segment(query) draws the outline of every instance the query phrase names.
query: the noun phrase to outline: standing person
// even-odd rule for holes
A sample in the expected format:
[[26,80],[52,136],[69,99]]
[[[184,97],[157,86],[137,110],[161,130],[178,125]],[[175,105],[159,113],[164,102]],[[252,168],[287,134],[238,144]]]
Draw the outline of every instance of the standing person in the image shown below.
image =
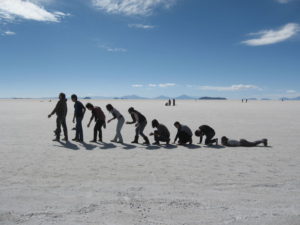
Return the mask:
[[238,146],[245,147],[254,147],[260,144],[263,144],[266,148],[268,145],[268,141],[267,139],[263,139],[252,142],[248,141],[249,140],[243,139],[237,140],[229,139],[225,136],[224,135],[221,139],[222,145],[230,147],[240,147]]
[[99,141],[102,142],[102,127],[106,127],[105,119],[105,115],[101,109],[101,108],[97,106],[93,106],[91,103],[87,103],[86,106],[86,108],[92,112],[92,115],[89,122],[87,126],[90,127],[90,125],[93,119],[95,119],[94,133],[94,137],[92,141],[90,142],[97,142],[97,134],[99,131]]
[[155,118],[152,122],[152,127],[154,128],[158,128],[153,132],[155,133],[150,133],[150,136],[154,136],[155,143],[152,144],[160,145],[160,141],[165,142],[166,142],[167,145],[169,145],[170,139],[170,133],[166,126],[162,124],[160,124]]
[[55,114],[57,115],[56,124],[57,127],[55,131],[54,131],[56,138],[52,141],[60,141],[61,126],[63,127],[64,137],[63,141],[68,141],[68,134],[66,122],[67,108],[67,101],[66,97],[64,93],[60,93],[59,96],[59,100],[56,105],[54,109],[48,116],[48,118]]
[[200,126],[198,130],[195,131],[195,135],[199,137],[200,137],[199,145],[200,143],[201,145],[203,138],[203,136],[206,136],[205,145],[210,145],[214,143],[218,144],[218,140],[217,138],[213,139],[211,139],[215,136],[215,132],[214,129],[207,125],[203,125],[201,126]]
[[168,105],[171,106],[171,99],[168,100]]
[[126,124],[132,124],[136,123],[135,135],[135,139],[130,143],[138,143],[139,135],[141,135],[144,139],[144,143],[142,144],[146,144],[148,145],[150,144],[149,140],[145,134],[143,132],[147,124],[147,121],[144,115],[137,111],[132,107],[131,106],[128,110],[132,118],[132,122],[126,122]]
[[174,142],[175,144],[178,138],[179,139],[178,144],[181,145],[185,144],[187,143],[192,144],[192,135],[193,135],[191,130],[188,126],[184,125],[182,125],[178,122],[175,122],[174,125],[177,129],[177,133]]
[[113,115],[113,118],[109,120],[108,121],[109,124],[112,120],[116,119],[118,120],[116,130],[116,134],[113,140],[110,141],[113,142],[123,143],[123,139],[121,134],[121,130],[124,124],[125,120],[122,114],[117,110],[110,104],[107,104],[106,107],[109,112]]
[[73,94],[71,97],[72,101],[75,103],[74,106],[74,110],[73,123],[75,123],[75,118],[76,120],[76,134],[74,139],[71,139],[74,141],[83,142],[83,133],[82,122],[84,115],[86,111],[86,109],[83,104],[79,101],[77,95]]
[[177,100],[173,99],[173,106],[175,106],[175,101]]

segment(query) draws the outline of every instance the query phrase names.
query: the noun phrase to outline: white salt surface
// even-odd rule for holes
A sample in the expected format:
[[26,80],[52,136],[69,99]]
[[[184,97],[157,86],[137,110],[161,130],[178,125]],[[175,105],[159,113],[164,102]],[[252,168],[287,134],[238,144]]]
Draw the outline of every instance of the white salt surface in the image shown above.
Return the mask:
[[[57,101],[23,100],[0,100],[0,225],[16,224],[35,225],[41,224],[78,225],[91,224],[96,225],[197,225],[300,225],[300,219],[300,102],[252,101],[243,104],[239,101],[178,101],[176,107],[165,107],[163,101],[132,101],[126,100],[102,101],[90,100],[104,109],[107,103],[111,103],[125,116],[126,120],[130,119],[127,109],[132,106],[149,118],[145,134],[152,132],[151,120],[156,118],[170,129],[173,140],[176,131],[173,124],[177,120],[189,126],[194,130],[202,124],[208,124],[215,128],[218,137],[225,135],[231,138],[245,138],[252,140],[268,137],[271,147],[239,148],[209,148],[202,145],[194,145],[190,147],[174,146],[170,148],[150,146],[112,144],[108,142],[114,135],[116,121],[110,123],[104,131],[104,140],[108,144],[91,144],[87,141],[92,139],[92,128],[85,128],[90,116],[89,110],[83,122],[86,145],[72,142],[68,145],[52,142],[55,118],[48,119],[47,116],[52,110]],[[124,125],[123,134],[125,143],[130,143],[134,136],[134,125]],[[69,113],[67,118],[70,139],[74,137],[72,120],[73,104],[68,100]],[[199,141],[194,136],[194,144]],[[112,117],[104,110],[108,118]]]

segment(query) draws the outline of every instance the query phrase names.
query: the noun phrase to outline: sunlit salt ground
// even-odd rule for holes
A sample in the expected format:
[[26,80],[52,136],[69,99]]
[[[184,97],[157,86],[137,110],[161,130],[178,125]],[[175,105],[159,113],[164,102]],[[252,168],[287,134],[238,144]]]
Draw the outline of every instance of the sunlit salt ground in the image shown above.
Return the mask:
[[[244,105],[239,101],[178,101],[176,107],[165,107],[163,101],[103,101],[91,100],[91,102],[104,108],[105,104],[112,103],[129,120],[128,109],[131,105],[148,117],[148,124],[145,131],[148,135],[152,130],[150,124],[152,119],[156,118],[170,129],[173,140],[176,131],[172,124],[177,120],[189,126],[194,130],[201,124],[208,124],[215,128],[218,137],[225,135],[231,138],[245,138],[252,140],[268,138],[271,147],[241,148],[210,148],[198,145],[183,147],[172,146],[168,148],[162,147],[135,145],[130,144],[134,136],[134,125],[125,125],[123,131],[124,140],[128,145],[112,144],[108,141],[114,136],[116,121],[112,122],[104,131],[104,140],[107,144],[89,144],[92,137],[92,128],[87,129],[86,125],[90,116],[88,111],[84,120],[86,145],[72,142],[68,145],[52,142],[55,125],[55,116],[49,120],[47,116],[55,105],[57,101],[37,100],[0,100],[0,225],[21,224],[36,225],[40,224],[79,225],[87,224],[112,225],[224,225],[300,225],[300,102],[260,101],[251,101]],[[68,126],[70,139],[74,137],[72,119],[73,105],[69,100]],[[194,136],[194,144],[199,141]]]

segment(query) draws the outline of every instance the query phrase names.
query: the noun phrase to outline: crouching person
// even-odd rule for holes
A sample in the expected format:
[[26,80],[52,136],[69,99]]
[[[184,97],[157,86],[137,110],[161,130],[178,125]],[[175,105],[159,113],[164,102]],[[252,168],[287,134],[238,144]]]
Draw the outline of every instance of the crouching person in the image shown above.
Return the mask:
[[153,132],[155,133],[150,133],[150,136],[154,136],[154,138],[155,142],[152,144],[160,145],[160,141],[162,142],[166,142],[167,145],[169,145],[170,139],[170,133],[166,126],[162,124],[160,124],[155,118],[152,122],[152,127],[157,129]]
[[192,135],[193,135],[191,130],[188,126],[180,124],[179,122],[175,122],[174,125],[177,129],[177,133],[174,142],[175,144],[178,138],[178,144],[181,145],[185,144],[187,143],[192,144]]
[[93,106],[91,103],[87,103],[86,106],[86,108],[92,112],[92,115],[90,120],[87,126],[90,127],[90,125],[93,119],[95,119],[94,133],[94,137],[92,141],[91,139],[91,142],[97,142],[97,133],[99,133],[99,141],[102,142],[102,127],[106,127],[105,119],[105,115],[101,109],[101,108],[97,106]]

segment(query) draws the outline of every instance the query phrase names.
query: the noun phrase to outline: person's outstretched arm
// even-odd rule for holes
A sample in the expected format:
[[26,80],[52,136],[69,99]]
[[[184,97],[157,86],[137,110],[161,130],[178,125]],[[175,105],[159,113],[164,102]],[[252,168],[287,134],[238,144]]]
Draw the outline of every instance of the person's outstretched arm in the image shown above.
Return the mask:
[[87,126],[88,127],[90,127],[90,125],[93,119],[94,119],[94,115],[93,113]]
[[131,115],[132,119],[132,121],[131,122],[127,121],[126,124],[132,124],[136,123],[136,119],[134,115]]
[[202,144],[203,138],[203,133],[201,131],[199,144]]
[[178,130],[174,140],[174,142],[175,144],[177,140],[179,135],[179,130]]
[[59,106],[59,102],[58,101],[55,107],[52,112],[48,115],[48,119],[49,118],[56,113],[57,110]]

